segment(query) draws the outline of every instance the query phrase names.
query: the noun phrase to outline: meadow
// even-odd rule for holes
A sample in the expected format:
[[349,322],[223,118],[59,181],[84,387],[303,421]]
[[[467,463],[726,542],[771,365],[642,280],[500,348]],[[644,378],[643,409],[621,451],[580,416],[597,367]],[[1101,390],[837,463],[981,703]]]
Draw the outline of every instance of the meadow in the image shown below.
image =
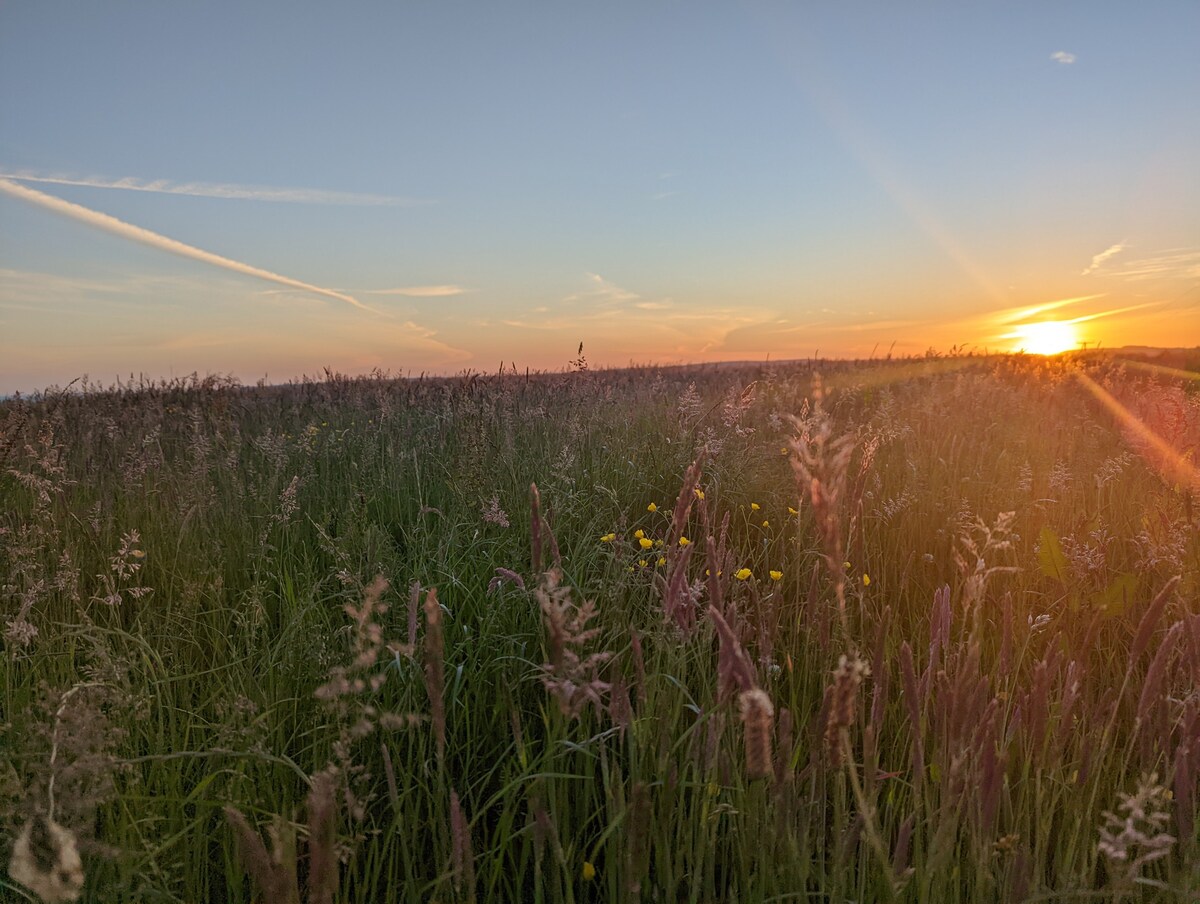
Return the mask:
[[1200,398],[1194,376],[1097,357],[933,356],[903,361],[588,370],[414,379],[325,377],[266,388],[215,378],[73,387],[0,402],[0,852],[0,900],[183,902],[882,902],[1195,901],[1200,895]]

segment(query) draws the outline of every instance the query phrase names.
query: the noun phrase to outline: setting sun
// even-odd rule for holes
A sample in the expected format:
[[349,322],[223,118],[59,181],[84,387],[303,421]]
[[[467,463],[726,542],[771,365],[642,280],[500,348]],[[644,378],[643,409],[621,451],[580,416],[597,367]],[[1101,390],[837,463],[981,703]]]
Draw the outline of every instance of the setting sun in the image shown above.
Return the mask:
[[1045,321],[1020,325],[1009,336],[1015,340],[1012,351],[1023,351],[1030,354],[1053,355],[1076,348],[1080,342],[1079,331],[1076,325],[1069,321]]

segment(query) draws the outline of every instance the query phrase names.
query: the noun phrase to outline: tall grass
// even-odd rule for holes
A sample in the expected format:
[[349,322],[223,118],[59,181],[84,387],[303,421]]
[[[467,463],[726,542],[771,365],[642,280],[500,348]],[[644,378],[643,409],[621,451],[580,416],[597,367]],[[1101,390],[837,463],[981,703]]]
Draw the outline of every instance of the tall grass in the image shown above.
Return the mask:
[[[82,852],[85,900],[176,901],[899,901],[1194,900],[1200,889],[1197,781],[1200,771],[1200,514],[1188,475],[1200,453],[1200,399],[1171,376],[1101,362],[970,357],[906,362],[810,367],[721,367],[405,380],[338,377],[254,389],[215,379],[73,388],[5,402],[0,409],[0,852],[36,871],[62,857],[58,826]],[[0,900],[26,900],[32,874],[19,868],[0,884]],[[1165,449],[1113,415],[1123,409],[1163,440]]]

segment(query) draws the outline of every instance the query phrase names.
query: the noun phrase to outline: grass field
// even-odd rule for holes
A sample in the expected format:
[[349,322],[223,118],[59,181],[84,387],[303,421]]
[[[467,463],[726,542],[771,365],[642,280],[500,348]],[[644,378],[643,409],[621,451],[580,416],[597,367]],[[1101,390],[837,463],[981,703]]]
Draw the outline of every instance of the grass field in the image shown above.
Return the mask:
[[624,370],[412,380],[337,377],[260,389],[213,379],[79,388],[0,403],[0,844],[11,874],[0,880],[0,900],[58,900],[101,901],[491,901],[848,902],[1195,901],[1200,894],[1200,483],[1200,398],[1194,378],[1096,359],[966,356],[858,364],[786,365]]

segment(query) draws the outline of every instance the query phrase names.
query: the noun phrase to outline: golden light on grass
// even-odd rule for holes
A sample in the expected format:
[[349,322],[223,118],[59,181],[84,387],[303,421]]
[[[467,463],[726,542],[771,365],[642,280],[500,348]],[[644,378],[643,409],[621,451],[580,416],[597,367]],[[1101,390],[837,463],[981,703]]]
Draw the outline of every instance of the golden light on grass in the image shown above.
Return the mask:
[[1081,341],[1078,328],[1073,321],[1040,321],[1016,326],[1005,338],[1015,340],[1012,350],[1041,355],[1054,355],[1077,348]]

